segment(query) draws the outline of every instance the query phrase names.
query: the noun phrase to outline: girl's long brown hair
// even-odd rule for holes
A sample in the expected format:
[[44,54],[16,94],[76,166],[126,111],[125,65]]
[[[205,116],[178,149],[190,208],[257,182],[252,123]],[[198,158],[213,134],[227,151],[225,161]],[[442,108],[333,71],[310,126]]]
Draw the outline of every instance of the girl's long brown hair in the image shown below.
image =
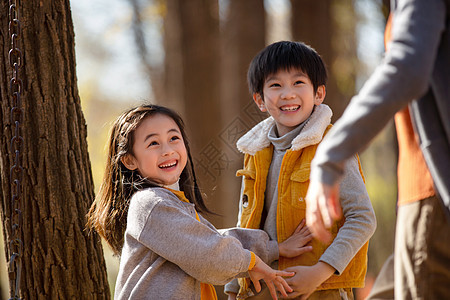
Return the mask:
[[134,192],[149,187],[155,187],[159,185],[149,180],[142,178],[136,171],[132,171],[126,168],[120,159],[127,154],[131,154],[134,142],[134,133],[136,129],[146,117],[158,114],[163,114],[173,119],[178,126],[182,135],[188,155],[188,162],[181,174],[179,184],[181,189],[199,212],[210,212],[205,204],[197,183],[193,163],[187,138],[184,127],[184,123],[179,115],[171,109],[156,105],[143,105],[124,112],[116,121],[111,128],[108,147],[108,154],[104,176],[99,192],[87,215],[88,220],[87,227],[91,230],[96,230],[106,241],[112,249],[115,255],[120,255],[123,244],[129,201]]

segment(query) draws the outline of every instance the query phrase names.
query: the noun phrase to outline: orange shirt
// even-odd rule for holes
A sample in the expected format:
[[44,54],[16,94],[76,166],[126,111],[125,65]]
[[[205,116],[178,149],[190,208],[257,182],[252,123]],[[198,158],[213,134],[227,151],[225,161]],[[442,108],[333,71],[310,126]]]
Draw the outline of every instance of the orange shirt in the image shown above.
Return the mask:
[[398,177],[398,205],[400,205],[424,199],[435,195],[432,178],[428,169],[417,141],[417,138],[413,129],[408,107],[395,114],[395,121],[397,133],[397,137],[399,146],[399,157],[397,173]]
[[[424,159],[418,142],[418,138],[414,132],[408,107],[407,107],[395,114],[395,123],[397,132],[397,136],[399,148],[399,157],[397,173],[398,179],[398,205],[402,205],[408,203],[418,201],[435,195],[432,178]],[[388,44],[391,39],[392,21],[392,13],[388,19],[386,26],[384,39],[386,51],[388,51]]]

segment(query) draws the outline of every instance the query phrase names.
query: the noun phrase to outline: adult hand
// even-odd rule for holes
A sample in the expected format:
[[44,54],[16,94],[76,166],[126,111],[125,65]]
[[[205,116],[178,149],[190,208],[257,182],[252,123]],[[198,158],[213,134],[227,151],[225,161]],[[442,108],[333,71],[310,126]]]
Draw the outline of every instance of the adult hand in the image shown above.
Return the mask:
[[254,285],[256,292],[261,292],[261,286],[259,280],[263,279],[269,289],[271,295],[274,300],[278,299],[276,290],[278,290],[282,295],[286,297],[287,295],[286,291],[288,292],[292,292],[292,290],[286,282],[282,276],[288,277],[294,275],[294,272],[281,271],[275,270],[271,268],[266,264],[256,255],[256,261],[255,265],[249,272],[250,278]]
[[312,250],[312,246],[306,246],[307,243],[312,239],[312,235],[307,226],[304,218],[298,226],[295,231],[291,236],[281,243],[279,243],[279,255],[285,257],[289,258],[298,256],[304,253]]
[[313,234],[314,237],[326,243],[331,241],[331,233],[326,229],[331,227],[334,222],[342,217],[342,210],[339,199],[339,184],[337,183],[332,186],[324,184],[313,179],[310,183],[306,198],[306,222],[309,229]]

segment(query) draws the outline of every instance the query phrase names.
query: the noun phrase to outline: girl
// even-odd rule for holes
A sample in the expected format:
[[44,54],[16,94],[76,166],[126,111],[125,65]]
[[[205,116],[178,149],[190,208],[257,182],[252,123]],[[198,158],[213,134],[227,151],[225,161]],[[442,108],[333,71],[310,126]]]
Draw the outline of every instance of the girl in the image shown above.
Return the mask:
[[[116,255],[121,254],[120,267],[115,290],[115,299],[217,299],[213,284],[224,284],[236,277],[244,277],[247,271],[258,292],[260,288],[259,280],[263,279],[269,287],[272,297],[276,300],[276,288],[285,296],[292,290],[281,276],[292,276],[294,273],[273,270],[251,251],[244,249],[242,245],[233,235],[232,230],[227,233],[218,231],[196,211],[209,212],[204,203],[197,184],[192,160],[182,121],[178,115],[170,109],[154,105],[146,105],[129,110],[117,119],[112,128],[109,143],[109,149],[104,179],[97,197],[88,214],[88,227],[96,230],[109,244]],[[269,256],[278,255],[277,250],[262,230],[240,231],[239,236],[251,233],[244,238],[248,245],[250,239],[257,244],[258,254],[269,261]]]

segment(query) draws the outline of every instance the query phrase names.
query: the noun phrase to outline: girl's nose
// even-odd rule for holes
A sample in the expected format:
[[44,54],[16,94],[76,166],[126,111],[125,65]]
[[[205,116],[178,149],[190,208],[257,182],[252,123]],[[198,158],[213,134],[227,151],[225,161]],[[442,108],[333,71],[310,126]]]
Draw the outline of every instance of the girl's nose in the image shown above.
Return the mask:
[[163,144],[162,153],[163,156],[167,156],[173,153],[174,151],[171,145],[166,143],[167,144]]

